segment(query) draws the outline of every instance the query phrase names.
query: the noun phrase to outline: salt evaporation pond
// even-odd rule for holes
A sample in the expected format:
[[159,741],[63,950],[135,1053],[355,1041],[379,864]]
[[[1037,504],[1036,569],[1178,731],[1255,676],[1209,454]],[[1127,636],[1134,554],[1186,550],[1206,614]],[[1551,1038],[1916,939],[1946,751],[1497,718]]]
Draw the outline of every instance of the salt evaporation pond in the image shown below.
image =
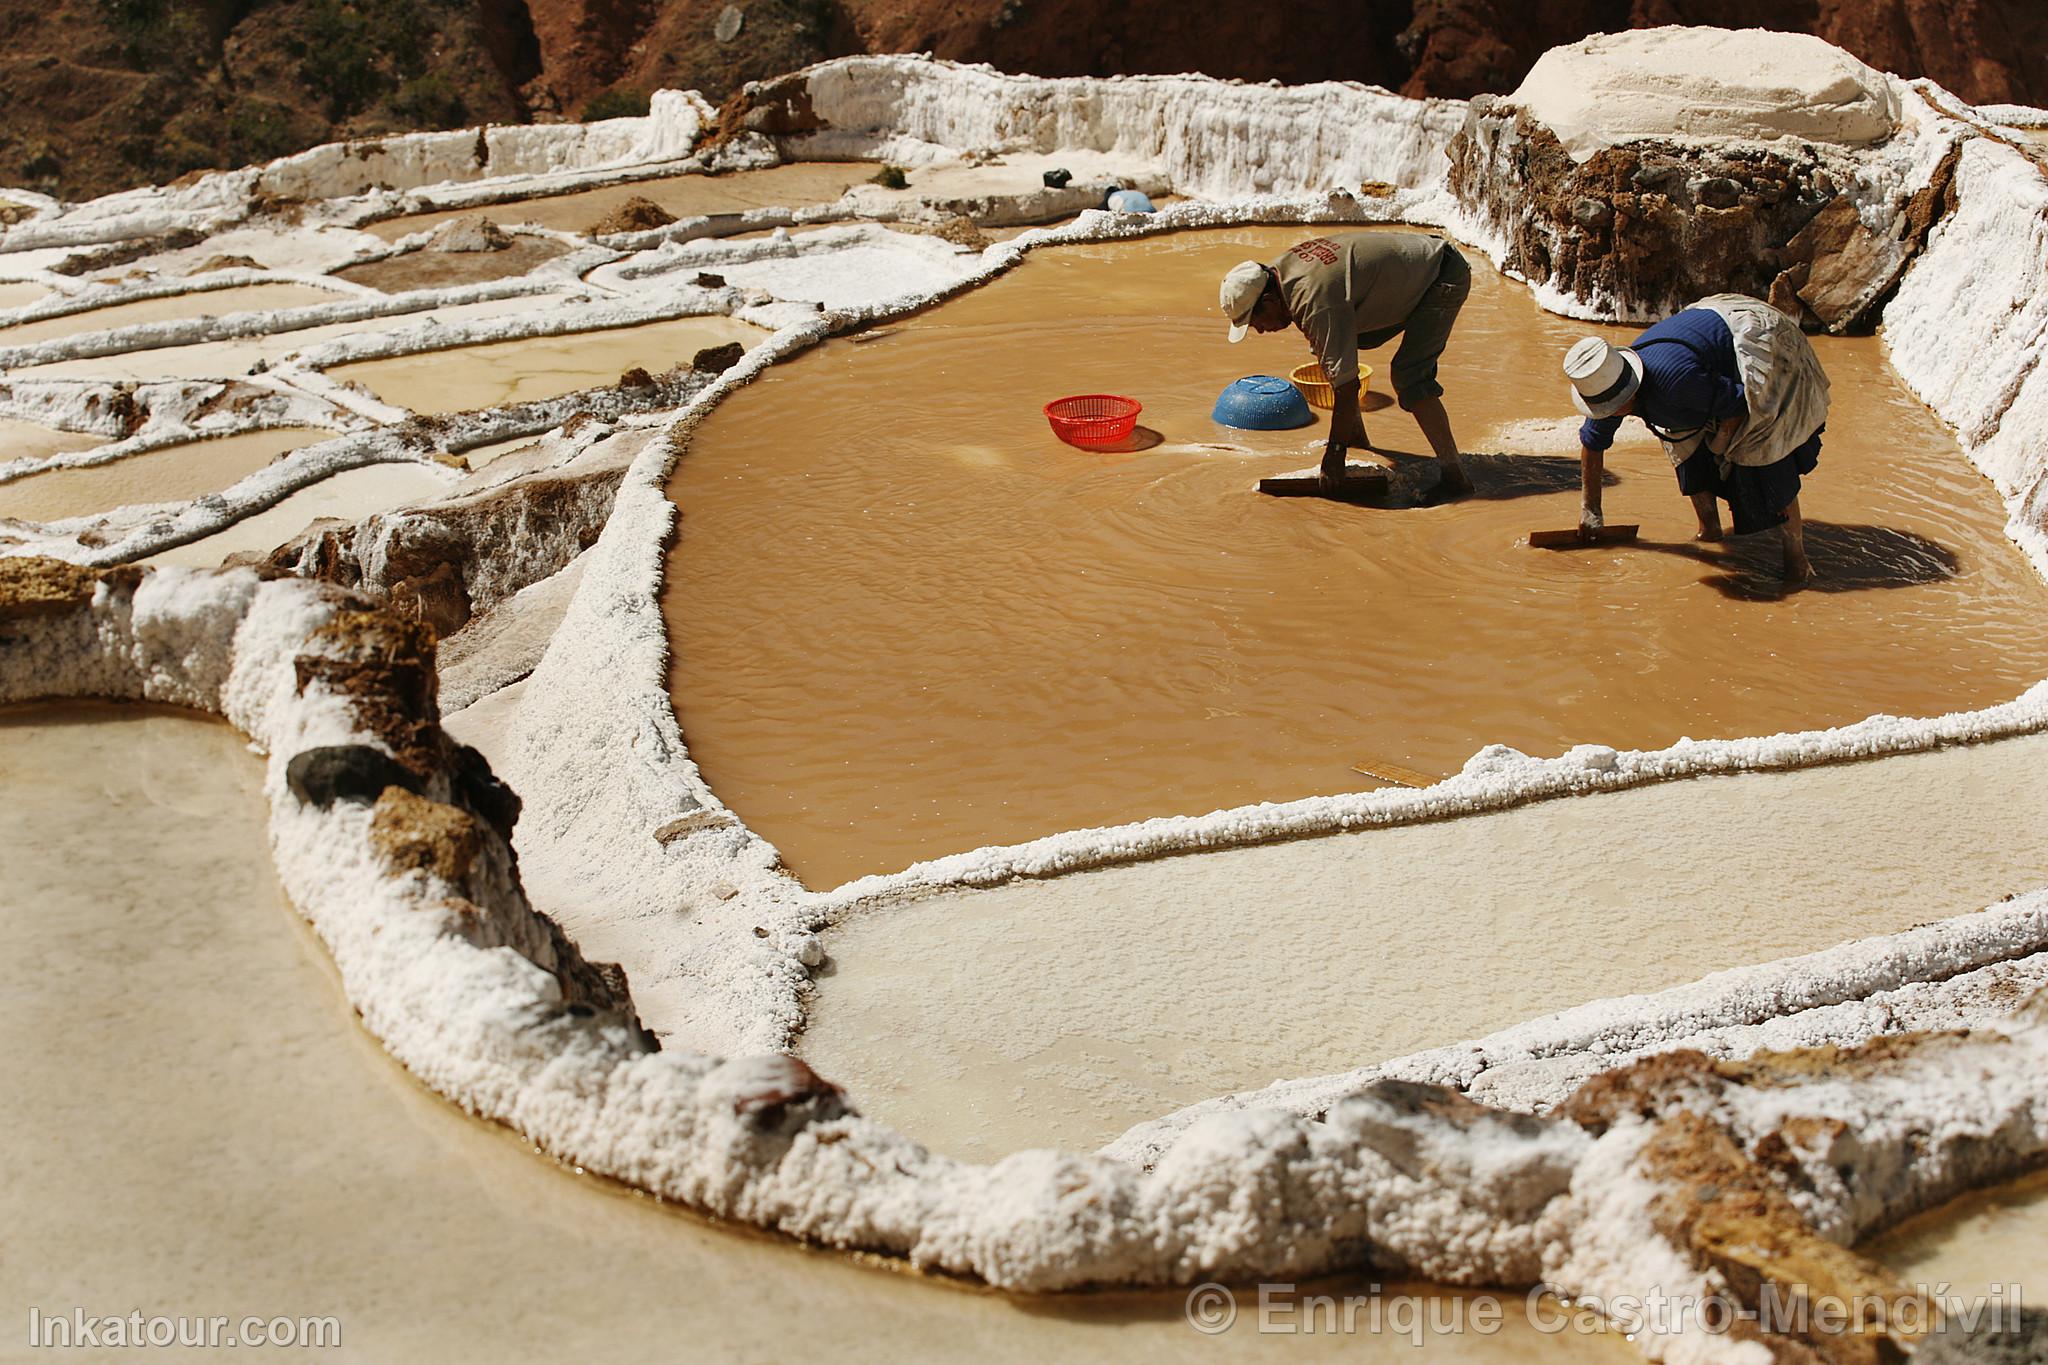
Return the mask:
[[454,219],[482,214],[502,224],[524,223],[571,232],[586,230],[634,198],[648,199],[676,218],[745,211],[754,208],[800,206],[837,201],[848,187],[870,179],[879,168],[872,163],[803,162],[721,175],[692,174],[635,181],[559,195],[408,215],[365,225],[364,230],[391,242]]
[[95,434],[72,432],[17,419],[0,418],[0,462],[36,458],[88,449],[103,443],[109,438]]
[[545,309],[555,301],[547,294],[502,298],[293,330],[178,346],[152,348],[25,367],[13,373],[28,378],[80,378],[126,380],[240,377],[274,365],[286,356],[349,336],[453,325]]
[[[1641,522],[1645,544],[1627,552],[1552,554],[1526,548],[1527,531],[1577,522],[1577,444],[1558,359],[1579,334],[1634,335],[1551,316],[1469,249],[1475,284],[1442,369],[1453,423],[1469,459],[1480,498],[1446,506],[1387,510],[1254,496],[1254,478],[1312,463],[1319,428],[1261,435],[1214,425],[1214,395],[1239,373],[1284,373],[1306,357],[1293,332],[1227,346],[1215,314],[1215,280],[1238,258],[1269,258],[1313,230],[1286,226],[1182,233],[1134,242],[1039,249],[1011,274],[870,338],[839,339],[776,366],[707,417],[669,485],[684,518],[666,570],[671,690],[691,753],[715,791],[814,888],[953,852],[1081,827],[1357,789],[1361,759],[1448,775],[1489,741],[1547,756],[1584,742],[1627,748],[1845,724],[1871,714],[1936,715],[2008,700],[2048,673],[2048,588],[2004,536],[2006,510],[1942,425],[1900,385],[1875,338],[1816,340],[1835,393],[1824,453],[1803,502],[1820,585],[1786,598],[1775,587],[1776,536],[1695,547],[1691,512],[1657,447],[1636,429],[1609,457],[1608,520]],[[1038,407],[1056,395],[1107,390],[1137,395],[1161,444],[1129,454],[1084,453],[1053,440]],[[1374,439],[1408,455],[1428,450],[1410,418],[1390,408],[1367,416]],[[1384,375],[1391,347],[1366,357]]]
[[334,378],[363,385],[388,402],[420,412],[444,413],[543,399],[580,389],[617,383],[623,371],[637,367],[656,375],[678,365],[688,366],[697,351],[735,341],[750,347],[766,337],[764,330],[719,314],[628,327],[482,344],[338,366],[329,371]]
[[2048,1283],[2042,1272],[2044,1249],[2048,1249],[2048,1169],[2015,1180],[1973,1192],[1912,1218],[1858,1249],[1909,1282],[1933,1285],[1947,1283],[1956,1297],[1994,1297],[2003,1285],[2005,1302],[2021,1301],[2037,1309],[2048,1294]]
[[0,328],[0,348],[84,333],[112,330],[146,323],[253,312],[299,308],[341,301],[346,297],[338,292],[300,284],[276,283],[198,291],[111,305]]
[[826,938],[833,965],[814,998],[801,1051],[814,1067],[860,1095],[864,1111],[943,1151],[983,1161],[1028,1147],[1096,1148],[1132,1126],[1193,1102],[1291,1077],[1340,1072],[1489,1033],[1556,1009],[1681,984],[1716,970],[1763,962],[1974,910],[2048,881],[2048,839],[2037,794],[2048,738],[2039,736],[1857,765],[1709,779],[1540,803],[1507,812],[1114,868],[864,911]]
[[[280,895],[266,842],[260,764],[226,725],[158,708],[68,705],[0,709],[0,847],[10,851],[0,902],[11,948],[0,960],[0,1086],[0,1142],[33,1177],[0,1182],[0,1221],[35,1254],[0,1257],[0,1299],[21,1309],[315,1315],[340,1320],[340,1360],[526,1358],[539,1342],[602,1341],[625,1359],[669,1358],[680,1342],[705,1359],[780,1359],[796,1340],[830,1340],[836,1360],[972,1357],[989,1361],[1181,1361],[1196,1337],[1183,1319],[1184,1291],[1018,1298],[915,1277],[700,1219],[545,1161],[509,1132],[473,1120],[408,1076],[357,1022],[326,949]],[[1637,1358],[1619,1335],[1539,1334],[1521,1317],[1522,1295],[1505,1293],[1505,1322],[1496,1335],[1424,1336],[1429,1358],[1462,1362],[1619,1362]],[[1402,1338],[1361,1331],[1259,1335],[1250,1306],[1211,1351],[1226,1360],[1395,1361],[1414,1355]],[[1447,1317],[1461,1300],[1452,1290],[1386,1285],[1387,1300],[1432,1295],[1426,1311]],[[1363,1295],[1370,1282],[1360,1277],[1301,1285],[1302,1294]],[[509,1296],[479,1286],[545,1286]]]
[[162,447],[101,465],[54,469],[0,484],[0,516],[45,522],[109,511],[122,506],[184,501],[223,490],[291,450],[332,437],[334,433],[312,428],[281,428],[255,431]]
[[487,251],[450,251],[418,250],[336,270],[334,276],[389,293],[423,289],[443,289],[524,275],[567,253],[570,247],[556,240],[519,236],[508,247]]
[[291,539],[318,519],[330,517],[351,523],[386,509],[441,496],[449,490],[452,473],[444,469],[409,462],[373,465],[337,473],[292,494],[266,510],[244,518],[215,533],[146,557],[143,564],[215,568],[233,553],[266,553]]

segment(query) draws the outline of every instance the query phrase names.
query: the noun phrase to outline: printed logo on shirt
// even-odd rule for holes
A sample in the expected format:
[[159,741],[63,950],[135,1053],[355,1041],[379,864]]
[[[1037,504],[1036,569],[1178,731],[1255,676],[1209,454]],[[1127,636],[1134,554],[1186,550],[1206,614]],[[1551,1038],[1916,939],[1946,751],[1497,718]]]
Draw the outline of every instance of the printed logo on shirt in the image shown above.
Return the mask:
[[1301,260],[1317,262],[1326,265],[1336,263],[1339,258],[1339,250],[1330,239],[1318,237],[1303,242],[1290,249],[1290,253]]

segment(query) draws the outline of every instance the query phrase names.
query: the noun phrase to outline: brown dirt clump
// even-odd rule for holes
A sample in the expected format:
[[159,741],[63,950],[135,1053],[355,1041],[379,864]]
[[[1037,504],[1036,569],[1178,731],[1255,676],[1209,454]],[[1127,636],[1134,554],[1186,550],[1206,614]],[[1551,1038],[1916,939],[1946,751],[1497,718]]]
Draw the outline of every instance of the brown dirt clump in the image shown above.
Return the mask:
[[482,828],[472,814],[455,806],[433,801],[397,786],[387,787],[375,804],[370,831],[371,844],[396,872],[423,871],[460,887],[482,847]]
[[52,558],[36,556],[0,557],[0,622],[65,613],[90,602],[100,582],[119,576],[131,580],[140,576],[138,570],[114,570],[112,575]]
[[1735,1304],[1757,1316],[1723,1324],[1733,1335],[1765,1342],[1778,1359],[1842,1365],[1890,1365],[1906,1358],[1899,1343],[1934,1326],[1933,1305],[1876,1263],[1824,1239],[1802,1220],[1789,1198],[1719,1128],[1696,1114],[1679,1114],[1659,1124],[1643,1154],[1644,1173],[1666,1187],[1650,1206],[1653,1225],[1700,1268],[1719,1274]]
[[226,270],[241,269],[262,270],[267,268],[262,263],[246,255],[234,254],[216,254],[188,271],[187,275],[197,275]]
[[745,352],[744,346],[737,342],[729,342],[722,345],[700,349],[692,358],[690,369],[702,373],[721,373],[739,363]]
[[1628,1116],[1654,1118],[1682,1107],[1708,1108],[1726,1091],[1741,1088],[1772,1088],[1802,1084],[1821,1077],[1856,1077],[1897,1061],[1955,1047],[1969,1040],[1966,1032],[1920,1033],[1878,1036],[1850,1049],[1829,1045],[1783,1052],[1762,1052],[1741,1060],[1716,1059],[1691,1048],[1660,1052],[1588,1079],[1559,1106],[1557,1113],[1597,1132]]
[[900,223],[893,225],[902,230],[930,236],[976,251],[986,248],[992,241],[971,218],[955,215],[935,225]]
[[624,233],[646,231],[669,225],[676,221],[676,217],[652,201],[640,196],[634,196],[584,230],[586,235],[596,237]]
[[343,610],[307,638],[307,650],[295,659],[296,684],[302,693],[308,686],[323,685],[347,697],[357,723],[383,743],[403,767],[425,778],[444,764],[448,744],[438,725],[437,680],[434,665],[436,634],[431,624],[402,620],[389,610]]

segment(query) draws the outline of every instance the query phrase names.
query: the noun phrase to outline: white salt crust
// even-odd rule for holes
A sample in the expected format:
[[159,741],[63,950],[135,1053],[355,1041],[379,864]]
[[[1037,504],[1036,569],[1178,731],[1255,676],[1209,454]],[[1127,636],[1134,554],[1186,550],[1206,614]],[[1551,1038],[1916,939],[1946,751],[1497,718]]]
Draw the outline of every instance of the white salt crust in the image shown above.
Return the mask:
[[[315,633],[346,605],[340,593],[312,582],[168,569],[147,573],[135,587],[100,584],[87,607],[13,623],[17,640],[0,659],[0,703],[60,694],[145,699],[219,712],[266,752],[271,843],[285,890],[327,944],[367,1028],[424,1081],[473,1112],[509,1124],[557,1157],[704,1209],[834,1246],[871,1248],[1020,1291],[1314,1274],[1370,1256],[1377,1267],[1461,1284],[1547,1283],[1599,1297],[1714,1292],[1724,1286],[1673,1253],[1643,1215],[1661,1184],[1638,1160],[1649,1130],[1630,1119],[1597,1136],[1567,1121],[1525,1121],[1503,1112],[1452,1123],[1381,1093],[1342,1098],[1313,1120],[1271,1106],[1199,1117],[1146,1169],[1109,1156],[1027,1151],[986,1167],[953,1162],[861,1117],[813,1109],[811,1121],[754,1117],[759,1104],[800,1075],[785,1058],[648,1052],[621,1020],[570,1012],[555,979],[528,956],[542,940],[509,876],[481,919],[449,908],[450,885],[425,872],[393,875],[371,849],[367,806],[302,806],[284,782],[289,756],[315,744],[378,744],[355,720],[345,696],[315,682],[301,690],[294,659],[326,648]],[[1826,1235],[1847,1239],[2048,1152],[2048,1010],[2041,1005],[1926,1057],[1915,1053],[1864,1077],[1742,1090],[1719,1099],[1711,1116],[1749,1145],[1800,1115],[1837,1118],[1857,1131],[1853,1153],[1793,1153],[1802,1166],[1801,1212]],[[1641,1341],[1652,1357],[1710,1362],[1745,1358],[1732,1342],[1682,1331]],[[2038,892],[2002,913],[2041,920],[2048,908]],[[1966,921],[1917,932],[1923,951]],[[1649,999],[1715,995],[1715,981]]]
[[[1300,1116],[1363,1084],[1364,1074],[1284,1084],[1254,1103],[1233,1096],[1132,1131],[1105,1156],[1023,1152],[991,1167],[960,1166],[858,1117],[812,1126],[786,1141],[752,1130],[732,1102],[773,1077],[773,1062],[634,1051],[627,1033],[563,1016],[553,980],[506,948],[478,948],[421,905],[432,889],[384,874],[366,852],[364,812],[303,810],[282,788],[282,759],[310,744],[363,740],[333,698],[292,696],[290,659],[333,605],[312,585],[171,571],[151,575],[132,599],[102,588],[89,623],[59,623],[0,654],[0,696],[132,695],[219,710],[271,753],[272,841],[287,888],[330,945],[367,1025],[430,1086],[570,1160],[720,1213],[835,1245],[872,1247],[1018,1289],[1310,1273],[1371,1247],[1380,1263],[1459,1282],[1553,1280],[1608,1295],[1691,1273],[1642,1247],[1645,1186],[1630,1163],[1640,1131],[1431,1134],[1445,1149],[1435,1177],[1402,1175],[1372,1145],[1402,1121],[1355,1098],[1313,1123]],[[820,895],[802,891],[704,786],[682,743],[664,690],[667,645],[658,608],[669,469],[703,411],[780,356],[994,276],[1036,245],[1234,221],[1455,221],[1439,155],[1464,109],[1345,85],[1285,91],[1181,77],[1048,82],[911,58],[862,58],[813,70],[812,104],[834,127],[791,146],[929,159],[949,150],[1081,148],[1129,155],[1185,192],[1236,198],[1230,205],[1182,204],[1151,220],[1098,213],[949,264],[938,257],[826,315],[776,297],[734,298],[782,327],[692,401],[630,467],[609,523],[514,719],[506,773],[528,801],[519,841],[528,884],[542,902],[643,937],[674,970],[636,976],[635,1000],[675,1043],[733,1053],[781,1050],[800,1025],[814,932],[836,916],[927,890],[1253,840],[1353,828],[1703,773],[1838,761],[2035,730],[2048,724],[2048,684],[1983,712],[1625,754],[1585,746],[1553,761],[1485,748],[1451,781],[1425,792],[1321,799],[1070,834],[936,861]],[[1720,1055],[1997,1018],[1989,983],[2042,980],[2044,893],[1970,917],[1538,1020],[1489,1039],[1385,1064],[1377,1073],[1434,1078],[1528,1110],[1552,1104],[1585,1076],[1644,1052],[1689,1044]],[[1885,315],[1896,364],[2008,498],[2016,538],[2045,570],[2040,359],[2041,175],[2023,156],[1973,141],[1958,175],[1962,205],[1938,231]],[[2017,1164],[2044,1147],[2043,1026],[2027,1022],[1983,1064],[1984,1086],[1933,1075],[1796,1102],[1857,1124],[1884,1178],[1809,1198],[1806,1212],[1830,1235],[1854,1235],[1919,1207],[1966,1177],[1942,1163],[1943,1144],[1995,1133],[1995,1159]],[[451,140],[463,134],[385,139],[378,174],[357,184],[346,148],[68,209],[53,203],[0,239],[29,278],[50,249],[237,217],[256,175],[326,193],[464,179],[479,203],[496,192]],[[632,174],[634,158],[680,160],[703,120],[701,100],[665,94],[633,130],[494,130],[526,184]],[[1953,136],[1928,117],[1924,134],[1897,140],[1865,183],[1868,207],[1909,191]],[[804,260],[799,240],[691,257],[702,262]],[[1736,1359],[1731,1343],[1646,1342],[1671,1359]],[[1398,182],[1387,200],[1317,192],[1368,179]],[[69,556],[109,563],[160,543],[143,527],[107,556]],[[472,444],[522,434],[473,413]],[[1908,1161],[1905,1111],[1936,1138]],[[1763,1131],[1763,1113],[1719,1117]],[[659,255],[618,266],[663,272]]]

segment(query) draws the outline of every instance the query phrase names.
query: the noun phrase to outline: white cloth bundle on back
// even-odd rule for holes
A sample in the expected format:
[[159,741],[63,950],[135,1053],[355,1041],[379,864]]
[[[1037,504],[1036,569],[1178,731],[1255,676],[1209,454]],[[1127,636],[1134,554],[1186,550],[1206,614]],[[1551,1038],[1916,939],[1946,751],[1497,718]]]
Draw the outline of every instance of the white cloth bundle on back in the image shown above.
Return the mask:
[[1758,298],[1733,293],[1710,296],[1695,305],[1719,314],[1730,327],[1748,414],[1728,449],[1719,453],[1722,463],[1756,467],[1773,464],[1786,457],[1824,424],[1829,410],[1829,382],[1816,354],[1797,322]]

